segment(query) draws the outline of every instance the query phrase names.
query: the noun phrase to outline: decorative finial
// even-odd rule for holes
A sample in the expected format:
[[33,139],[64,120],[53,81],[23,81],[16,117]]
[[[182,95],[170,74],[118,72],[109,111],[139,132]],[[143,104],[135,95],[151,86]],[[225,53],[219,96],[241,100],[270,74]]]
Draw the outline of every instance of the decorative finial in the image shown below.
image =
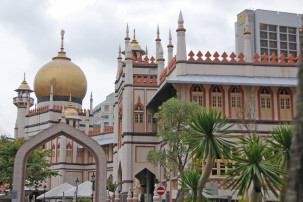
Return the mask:
[[128,22],[127,24],[126,33],[126,37],[129,37],[129,31]]
[[70,94],[69,101],[71,105],[71,91]]
[[146,56],[148,56],[148,50],[146,45]]
[[91,91],[90,99],[93,99],[93,96]]
[[172,40],[171,29],[169,29],[169,44],[172,44]]
[[183,28],[184,20],[183,19],[182,12],[180,9],[180,12],[178,20],[178,26],[179,28]]
[[119,43],[119,57],[121,57],[121,45]]
[[157,25],[157,26],[157,38],[160,38],[159,34],[160,36],[159,25]]
[[135,28],[134,31],[133,40],[136,40],[135,35]]
[[50,92],[52,95],[53,91],[53,85],[51,84]]
[[24,74],[24,82],[26,80],[25,77],[25,71]]
[[65,31],[62,29],[61,32],[61,50],[63,53],[64,47],[63,43]]

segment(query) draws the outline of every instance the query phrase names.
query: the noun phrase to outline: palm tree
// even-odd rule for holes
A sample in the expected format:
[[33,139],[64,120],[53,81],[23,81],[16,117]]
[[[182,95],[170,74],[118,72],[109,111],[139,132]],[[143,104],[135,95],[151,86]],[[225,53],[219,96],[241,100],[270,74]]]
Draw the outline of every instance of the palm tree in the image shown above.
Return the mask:
[[[271,146],[271,148],[275,154],[272,159],[277,165],[281,166],[281,168],[286,170],[288,174],[288,172],[290,168],[290,150],[292,141],[293,133],[293,128],[287,124],[285,124],[277,127],[273,129],[273,132],[271,133],[272,137],[272,139],[267,139],[267,141]],[[287,188],[287,183],[286,185],[282,187],[279,201],[281,202],[285,202],[286,200]],[[288,177],[285,177],[285,181],[287,182]]]
[[235,161],[235,168],[227,172],[228,176],[224,184],[230,184],[226,187],[235,190],[239,190],[238,194],[243,196],[248,189],[253,185],[250,198],[250,202],[258,202],[260,198],[261,194],[268,192],[268,188],[278,198],[277,188],[278,190],[285,185],[285,180],[280,176],[285,176],[286,174],[285,170],[279,168],[279,166],[271,164],[268,161],[271,155],[271,153],[267,146],[266,142],[261,139],[259,135],[253,134],[252,138],[247,140],[242,138],[240,140],[239,145],[243,145],[238,148],[239,155],[233,155],[231,160]]
[[189,146],[189,151],[195,159],[200,161],[207,158],[204,170],[198,182],[197,193],[197,201],[201,202],[203,189],[209,177],[216,158],[219,157],[223,159],[230,154],[231,148],[233,148],[234,144],[233,142],[227,140],[230,136],[225,135],[233,131],[228,131],[233,125],[227,126],[228,122],[228,117],[224,116],[221,120],[221,112],[219,112],[214,109],[202,109],[197,112],[192,116],[190,126],[193,132],[188,138],[186,142]]
[[180,184],[183,189],[188,192],[184,197],[185,201],[191,202],[195,202],[197,197],[197,192],[198,182],[201,175],[201,169],[197,168],[196,168],[193,170],[189,169],[185,171],[181,177]]

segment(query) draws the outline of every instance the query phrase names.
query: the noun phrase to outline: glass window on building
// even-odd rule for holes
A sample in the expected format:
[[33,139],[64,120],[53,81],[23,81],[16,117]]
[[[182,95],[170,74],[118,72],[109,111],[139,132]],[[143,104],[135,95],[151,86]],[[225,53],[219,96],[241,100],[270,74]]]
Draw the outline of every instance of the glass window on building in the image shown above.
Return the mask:
[[109,122],[104,122],[104,126],[107,127],[105,126],[109,126]]
[[104,118],[107,119],[109,118],[109,115],[104,115]]
[[280,26],[280,32],[286,33],[287,31],[286,27],[284,26]]
[[260,30],[264,30],[267,31],[267,25],[265,24],[260,24]]

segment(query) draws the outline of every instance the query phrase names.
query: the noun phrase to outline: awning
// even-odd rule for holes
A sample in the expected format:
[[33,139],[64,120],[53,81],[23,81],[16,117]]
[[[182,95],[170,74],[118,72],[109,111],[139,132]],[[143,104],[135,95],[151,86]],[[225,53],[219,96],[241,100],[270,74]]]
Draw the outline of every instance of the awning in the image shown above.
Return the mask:
[[[63,183],[65,184],[62,184],[56,187],[45,193],[45,199],[55,199],[62,198],[63,192],[65,192],[69,190],[75,186],[72,186],[72,185],[68,183]],[[36,198],[39,199],[41,200],[44,199],[44,194],[41,195]]]
[[[113,144],[114,140],[113,136],[112,138],[108,138],[104,139],[94,140],[101,146],[102,145]],[[78,148],[83,148],[83,146],[82,145],[78,145]]]
[[296,87],[298,84],[298,79],[295,77],[258,77],[238,76],[216,75],[182,75],[169,79],[167,79],[166,83],[177,83],[198,84],[208,84],[229,85],[233,85],[254,86],[269,86],[290,87]]

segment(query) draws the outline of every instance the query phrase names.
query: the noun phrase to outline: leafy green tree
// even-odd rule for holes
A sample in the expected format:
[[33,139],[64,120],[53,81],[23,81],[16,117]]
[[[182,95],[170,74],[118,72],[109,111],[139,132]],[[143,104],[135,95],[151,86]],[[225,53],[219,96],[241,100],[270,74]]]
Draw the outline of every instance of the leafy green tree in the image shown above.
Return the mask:
[[[272,139],[266,139],[266,141],[270,144],[271,150],[272,150],[274,154],[272,158],[272,162],[280,166],[281,166],[281,168],[286,170],[288,174],[290,167],[290,150],[292,141],[293,133],[293,127],[286,124],[277,127],[273,129],[273,132],[271,133],[272,137]],[[280,202],[284,202],[286,201],[287,189],[287,183],[286,185],[282,187],[279,200]],[[288,178],[286,175],[285,178],[286,183]]]
[[187,150],[188,146],[183,143],[188,136],[189,131],[188,126],[191,117],[193,113],[199,109],[199,105],[197,103],[186,101],[181,101],[175,98],[172,98],[165,102],[159,107],[159,111],[155,114],[155,118],[158,120],[158,124],[164,128],[158,132],[158,136],[162,138],[162,143],[168,145],[169,149],[160,151],[150,151],[147,156],[147,160],[152,164],[156,166],[160,164],[166,169],[179,172],[181,176],[182,176],[186,166],[189,161],[189,154]]
[[238,145],[242,145],[238,149],[239,154],[231,156],[231,158],[235,163],[235,168],[227,172],[228,176],[225,183],[230,185],[226,187],[235,190],[239,190],[238,195],[244,195],[251,185],[253,186],[251,191],[250,200],[252,202],[259,202],[261,195],[267,194],[269,189],[277,198],[278,196],[276,189],[280,190],[281,187],[285,185],[285,181],[282,176],[286,176],[286,171],[282,169],[277,165],[271,164],[268,160],[271,155],[271,151],[268,147],[267,143],[260,138],[258,134],[253,134],[251,139],[240,138]]
[[[52,165],[45,158],[50,156],[50,150],[43,150],[42,148],[38,148],[31,153],[27,161],[26,166],[26,173],[25,186],[32,187],[36,189],[48,178],[53,176],[57,176],[58,174],[57,172],[51,171],[48,168]],[[16,154],[18,150],[25,141],[23,139],[13,140],[5,136],[1,136],[0,139],[0,186],[7,184],[9,184],[9,189],[12,189],[13,178],[14,160]]]
[[211,173],[214,162],[217,157],[224,159],[230,155],[231,150],[234,146],[234,142],[227,140],[231,136],[226,136],[233,131],[228,130],[234,125],[228,125],[228,119],[227,115],[221,118],[221,112],[219,112],[214,109],[207,109],[203,108],[194,114],[191,118],[190,126],[192,130],[192,134],[187,138],[186,142],[189,147],[189,151],[194,158],[195,159],[201,161],[207,159],[203,172],[198,182],[197,197],[197,201],[200,202],[202,201],[201,194],[205,185]]

